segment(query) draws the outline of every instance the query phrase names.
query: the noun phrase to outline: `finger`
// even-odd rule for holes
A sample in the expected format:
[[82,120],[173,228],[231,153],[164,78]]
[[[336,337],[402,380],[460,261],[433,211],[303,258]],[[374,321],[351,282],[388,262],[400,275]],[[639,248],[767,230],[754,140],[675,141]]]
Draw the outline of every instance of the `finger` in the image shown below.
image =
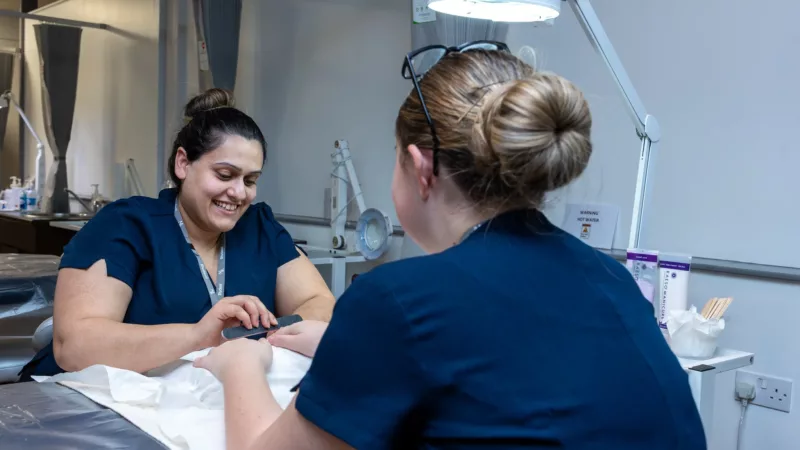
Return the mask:
[[248,329],[252,329],[252,324],[250,316],[243,307],[235,304],[227,304],[222,311],[225,317],[223,318],[235,318],[242,322],[243,326],[244,326]]
[[250,316],[251,322],[254,326],[258,326],[259,322],[260,322],[259,317],[259,311],[255,303],[251,300],[246,300],[242,306],[247,312]]
[[274,314],[268,311],[267,310],[268,319],[270,326],[273,326],[278,325],[277,319]]
[[204,365],[205,359],[205,357],[201,357],[196,359],[195,359],[193,363],[193,367],[197,368],[201,368],[205,369],[205,363]]
[[275,331],[273,335],[296,335],[301,333],[300,326],[299,328],[300,323],[297,323],[286,327],[282,327]]
[[276,347],[287,348],[285,349],[293,350],[296,345],[297,335],[280,335],[276,334],[267,338],[268,343]]
[[[260,321],[265,328],[269,328],[272,324],[277,324],[277,322],[273,322],[274,318],[271,313],[261,301],[256,297],[252,297],[251,300],[257,308]],[[259,321],[257,317],[256,322]],[[272,317],[272,320],[269,318]]]

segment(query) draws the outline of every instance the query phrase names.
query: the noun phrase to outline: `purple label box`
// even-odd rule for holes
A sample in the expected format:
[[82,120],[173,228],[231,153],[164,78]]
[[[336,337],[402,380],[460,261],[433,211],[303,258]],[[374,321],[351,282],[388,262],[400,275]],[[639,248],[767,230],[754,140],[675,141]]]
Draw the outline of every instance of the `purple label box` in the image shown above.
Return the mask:
[[669,261],[663,261],[663,260],[659,262],[659,267],[676,270],[686,271],[690,271],[691,265],[690,263],[684,263]]

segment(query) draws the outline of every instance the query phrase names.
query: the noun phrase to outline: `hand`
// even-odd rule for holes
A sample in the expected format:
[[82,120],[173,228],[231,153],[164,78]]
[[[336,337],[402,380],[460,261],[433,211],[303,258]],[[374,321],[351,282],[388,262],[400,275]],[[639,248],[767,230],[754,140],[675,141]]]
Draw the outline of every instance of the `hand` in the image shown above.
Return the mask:
[[320,341],[329,323],[312,320],[306,320],[289,326],[278,329],[275,333],[268,337],[268,341],[273,345],[297,352],[309,357],[314,356]]
[[221,333],[224,329],[242,325],[249,329],[262,325],[267,328],[278,323],[275,316],[270,312],[266,308],[258,298],[253,296],[241,295],[242,296],[227,297],[220,300],[193,328],[195,338],[201,349],[219,345],[222,341]]
[[246,366],[258,365],[257,369],[266,371],[271,365],[273,356],[272,347],[265,338],[257,341],[250,339],[236,339],[225,343],[211,350],[207,356],[199,358],[194,361],[194,367],[205,369],[212,373],[220,382],[224,382],[225,374],[231,371],[240,371]]

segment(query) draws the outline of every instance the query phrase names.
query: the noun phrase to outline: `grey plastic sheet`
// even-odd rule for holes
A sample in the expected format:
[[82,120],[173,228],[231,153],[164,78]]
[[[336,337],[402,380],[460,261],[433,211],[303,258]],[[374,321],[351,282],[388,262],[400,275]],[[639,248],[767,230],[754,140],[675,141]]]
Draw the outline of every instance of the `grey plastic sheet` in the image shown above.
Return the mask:
[[119,449],[158,450],[167,448],[113,411],[96,404],[81,394],[66,387],[53,383],[40,383],[30,382],[5,385],[0,385],[0,449],[6,450],[29,449],[46,450],[50,449],[67,450]]
[[[59,261],[59,257],[43,255],[0,254],[0,331],[6,331],[2,321],[8,319],[44,310],[43,314],[52,312],[52,307]],[[31,332],[35,330],[37,323]]]
[[[16,381],[20,370],[35,354],[32,338],[38,326],[52,315],[54,294],[58,267],[60,258],[54,256],[36,255],[0,254],[0,384]],[[4,447],[0,443],[0,450]]]

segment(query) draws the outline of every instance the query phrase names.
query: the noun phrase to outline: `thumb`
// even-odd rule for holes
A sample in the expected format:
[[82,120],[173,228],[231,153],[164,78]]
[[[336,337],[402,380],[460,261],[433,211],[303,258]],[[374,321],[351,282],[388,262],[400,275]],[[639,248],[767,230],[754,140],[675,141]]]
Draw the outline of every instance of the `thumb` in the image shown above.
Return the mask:
[[204,363],[205,357],[201,357],[196,359],[195,359],[193,363],[193,367],[198,368],[205,368],[205,364]]
[[291,350],[295,344],[297,339],[297,335],[287,334],[280,334],[276,332],[276,333],[267,338],[267,340],[272,346],[286,348]]
[[299,327],[300,323],[296,323],[289,326],[280,328],[273,333],[272,332],[272,336],[282,336],[297,335],[301,333],[301,329]]

